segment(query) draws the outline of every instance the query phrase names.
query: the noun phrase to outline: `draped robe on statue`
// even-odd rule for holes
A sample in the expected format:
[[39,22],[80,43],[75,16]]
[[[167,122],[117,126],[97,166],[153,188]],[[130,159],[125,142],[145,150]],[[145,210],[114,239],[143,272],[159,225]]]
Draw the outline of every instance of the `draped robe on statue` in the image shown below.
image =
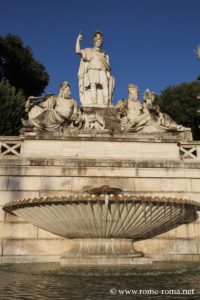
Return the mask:
[[[111,77],[110,70],[109,59],[108,55],[104,52],[93,48],[86,48],[81,50],[81,54],[82,56],[79,69],[78,75],[79,81],[79,85],[80,99],[83,106],[87,104],[88,98],[90,98],[88,91],[90,89],[90,85],[94,83],[95,84],[100,87],[104,84],[107,84],[109,91],[109,95],[108,99],[109,103],[103,103],[107,104],[111,103],[112,94],[114,89],[114,79],[112,75]],[[103,104],[102,102],[98,104]]]

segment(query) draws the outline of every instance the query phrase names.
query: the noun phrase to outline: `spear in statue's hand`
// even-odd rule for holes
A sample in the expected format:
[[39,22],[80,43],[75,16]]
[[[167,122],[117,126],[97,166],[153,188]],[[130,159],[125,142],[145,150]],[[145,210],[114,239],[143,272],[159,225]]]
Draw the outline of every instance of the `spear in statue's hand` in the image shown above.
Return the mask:
[[200,44],[196,49],[196,53],[198,58],[200,59]]

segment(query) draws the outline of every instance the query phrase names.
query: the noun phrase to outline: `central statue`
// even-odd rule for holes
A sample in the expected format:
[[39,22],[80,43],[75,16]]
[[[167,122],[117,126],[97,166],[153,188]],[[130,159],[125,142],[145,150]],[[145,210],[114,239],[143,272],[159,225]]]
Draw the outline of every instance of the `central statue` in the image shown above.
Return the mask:
[[83,37],[82,33],[79,33],[76,43],[76,53],[81,55],[81,60],[79,69],[78,74],[79,82],[79,86],[80,100],[83,107],[110,107],[111,105],[113,92],[115,83],[114,78],[111,74],[111,71],[109,61],[109,55],[102,50],[103,40],[103,34],[98,31],[94,33],[93,40],[94,47],[90,48],[81,49],[80,42]]

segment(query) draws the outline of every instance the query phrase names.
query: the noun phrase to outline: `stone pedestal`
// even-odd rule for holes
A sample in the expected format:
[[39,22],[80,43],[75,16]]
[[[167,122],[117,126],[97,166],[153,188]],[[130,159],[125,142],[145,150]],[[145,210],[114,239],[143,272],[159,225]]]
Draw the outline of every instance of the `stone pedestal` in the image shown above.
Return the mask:
[[136,252],[133,246],[133,241],[129,239],[78,239],[74,240],[74,246],[67,252],[62,255],[60,262],[61,266],[65,266],[98,265],[123,265],[146,264],[152,264],[153,261],[151,257],[144,257],[141,252]]

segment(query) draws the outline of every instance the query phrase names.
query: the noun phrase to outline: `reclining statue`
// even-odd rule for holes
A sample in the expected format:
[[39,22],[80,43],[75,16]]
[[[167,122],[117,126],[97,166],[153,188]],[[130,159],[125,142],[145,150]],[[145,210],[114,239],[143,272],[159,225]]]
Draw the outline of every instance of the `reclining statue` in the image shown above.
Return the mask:
[[144,109],[142,104],[138,99],[138,95],[139,91],[138,87],[134,84],[129,84],[128,86],[128,90],[129,96],[128,94],[128,99],[123,99],[119,101],[115,107],[119,112],[119,116],[121,123],[121,129],[125,131],[138,131],[142,129],[144,125],[148,123],[150,119],[150,115]]
[[143,94],[143,103],[138,100],[138,93],[139,91],[136,85],[132,84],[128,84],[128,90],[129,94],[128,99],[123,99],[119,101],[115,107],[118,111],[118,116],[121,123],[121,131],[136,132],[141,130],[149,133],[153,132],[174,131],[189,131],[190,129],[178,124],[167,114],[161,112],[159,107],[154,104],[155,97],[154,93],[147,89]]
[[177,124],[169,115],[160,111],[160,107],[159,106],[154,104],[155,96],[155,94],[151,91],[148,88],[143,94],[143,104],[144,110],[148,115],[148,112],[154,125],[159,128],[159,127],[166,130],[175,131],[180,131],[191,130],[188,128],[186,128],[181,125]]
[[58,131],[62,129],[64,125],[70,125],[75,118],[78,112],[78,108],[77,104],[75,100],[71,98],[70,84],[65,81],[60,86],[59,96],[52,95],[54,94],[47,95],[43,97],[38,97],[30,96],[27,101],[25,106],[28,113],[29,119],[27,120],[22,119],[22,124],[23,122],[24,127],[33,127],[39,130],[44,131]]

